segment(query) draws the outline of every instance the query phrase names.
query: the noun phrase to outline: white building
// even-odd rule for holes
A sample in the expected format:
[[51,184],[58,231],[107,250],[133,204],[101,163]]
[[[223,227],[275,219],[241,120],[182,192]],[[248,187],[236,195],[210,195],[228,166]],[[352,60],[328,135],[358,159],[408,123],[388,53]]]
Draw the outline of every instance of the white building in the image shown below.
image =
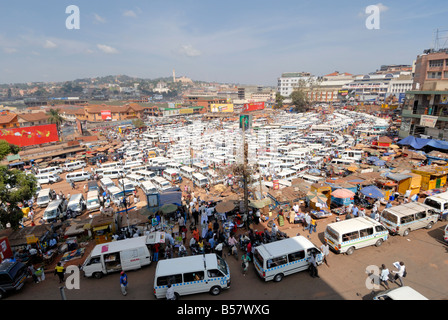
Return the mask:
[[302,86],[303,83],[307,83],[310,81],[314,81],[318,78],[314,76],[307,72],[288,72],[283,74],[278,80],[277,91],[284,97],[289,97],[295,88]]

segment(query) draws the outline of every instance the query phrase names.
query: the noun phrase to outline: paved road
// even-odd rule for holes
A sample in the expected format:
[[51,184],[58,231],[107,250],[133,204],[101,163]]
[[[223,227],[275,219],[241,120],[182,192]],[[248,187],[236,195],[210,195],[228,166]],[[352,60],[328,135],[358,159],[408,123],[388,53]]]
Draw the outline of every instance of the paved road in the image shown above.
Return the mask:
[[[394,269],[393,262],[401,260],[405,262],[409,274],[404,280],[405,284],[411,286],[430,299],[439,300],[448,299],[448,272],[448,246],[442,242],[443,229],[447,222],[438,222],[432,230],[421,229],[413,232],[406,238],[399,236],[393,236],[380,247],[370,247],[359,250],[350,256],[331,253],[328,260],[329,266],[323,265],[319,267],[320,278],[312,279],[306,271],[286,277],[280,283],[264,282],[256,275],[254,268],[250,268],[248,274],[243,277],[240,270],[240,262],[231,256],[226,258],[230,267],[232,284],[230,289],[215,297],[208,294],[201,294],[182,297],[182,301],[237,300],[359,300],[372,299],[372,290],[368,289],[365,284],[367,277],[365,270],[367,266],[386,264],[390,270]],[[147,300],[155,300],[153,293],[153,278],[156,265],[152,264],[140,270],[129,272],[129,294],[125,297],[121,296],[118,274],[112,274],[100,279],[81,278],[79,290],[65,290],[67,300],[128,300],[132,299]],[[6,298],[10,300],[57,300],[61,298],[57,277],[49,274],[44,282],[37,284],[29,282],[21,291]],[[324,235],[319,229],[317,234],[313,234],[311,240],[319,247]],[[390,287],[398,287],[393,283]],[[291,232],[302,231],[298,229]]]

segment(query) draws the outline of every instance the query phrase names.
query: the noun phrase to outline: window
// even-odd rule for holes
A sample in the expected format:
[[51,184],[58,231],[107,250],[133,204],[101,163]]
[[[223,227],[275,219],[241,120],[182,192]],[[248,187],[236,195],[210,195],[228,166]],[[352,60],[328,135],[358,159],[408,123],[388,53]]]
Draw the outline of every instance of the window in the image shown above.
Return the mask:
[[430,69],[432,67],[443,67],[444,62],[441,58],[440,60],[431,60],[429,61],[429,65]]
[[306,258],[305,257],[305,253],[302,249],[301,251],[295,252],[288,255],[288,258],[289,262],[292,262]]
[[427,74],[427,78],[430,79],[441,79],[442,73],[443,72],[428,72]]
[[287,258],[285,254],[284,256],[282,256],[268,260],[267,263],[267,267],[270,268],[271,268],[275,267],[280,266],[287,263]]
[[99,256],[95,257],[92,257],[88,263],[87,265],[90,265],[100,263],[101,260]]
[[415,220],[414,216],[412,213],[411,215],[405,216],[401,218],[401,224],[404,224],[409,223]]
[[360,237],[365,237],[373,234],[373,228],[369,228],[361,230],[360,231]]
[[380,225],[376,226],[375,227],[375,231],[378,232],[382,232],[386,230],[384,226]]
[[180,274],[175,275],[165,276],[157,278],[157,286],[164,286],[168,284],[168,283],[173,284],[182,283],[182,277],[183,276]]
[[185,273],[184,276],[184,282],[189,282],[203,280],[204,278],[204,271],[197,271],[199,272]]
[[427,216],[426,211],[421,211],[423,212],[418,212],[416,215],[416,219],[419,220],[417,219],[422,219],[426,217]]
[[359,233],[360,232],[357,231],[348,233],[342,235],[342,240],[343,242],[348,241],[355,240],[359,238]]
[[207,273],[208,277],[211,278],[222,277],[223,275],[220,271],[216,269],[211,269],[213,270],[208,270]]
[[444,74],[444,78],[447,79],[448,79],[448,71],[445,71]]

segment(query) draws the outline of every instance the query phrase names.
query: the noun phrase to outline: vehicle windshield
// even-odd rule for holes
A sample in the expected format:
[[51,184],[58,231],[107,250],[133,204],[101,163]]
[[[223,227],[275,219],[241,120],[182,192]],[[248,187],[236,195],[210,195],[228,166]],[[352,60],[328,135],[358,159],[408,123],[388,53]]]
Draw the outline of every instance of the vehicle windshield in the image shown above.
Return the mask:
[[329,236],[335,240],[338,240],[339,238],[339,234],[329,226],[327,226],[326,231]]
[[385,209],[382,213],[382,217],[386,220],[387,220],[393,223],[397,224],[398,220],[398,217],[395,215],[386,210]]
[[218,265],[218,269],[222,272],[227,275],[229,273],[228,271],[226,262],[221,257],[217,256]]
[[79,208],[79,204],[77,203],[73,203],[75,204],[70,204],[67,209],[73,210],[73,211],[78,209]]
[[53,210],[45,211],[44,213],[44,217],[52,217],[57,215],[57,209],[55,209]]
[[264,265],[264,260],[262,256],[260,254],[258,250],[255,250],[254,259],[256,261],[263,267]]
[[43,197],[39,197],[37,200],[38,204],[40,202],[45,202],[50,200],[49,196],[41,196]]

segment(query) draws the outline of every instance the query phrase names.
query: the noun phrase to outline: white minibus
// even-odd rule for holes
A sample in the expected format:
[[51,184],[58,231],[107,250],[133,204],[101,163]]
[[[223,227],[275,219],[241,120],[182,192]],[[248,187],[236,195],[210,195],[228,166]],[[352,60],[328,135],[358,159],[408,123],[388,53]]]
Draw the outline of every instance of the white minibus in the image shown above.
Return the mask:
[[107,178],[103,178],[100,180],[100,184],[103,190],[105,191],[111,187],[112,187],[116,186],[114,182],[110,179],[112,178],[105,177]]
[[146,236],[142,236],[136,238],[114,241],[97,245],[94,248],[83,264],[82,269],[86,277],[91,277],[100,278],[104,275],[114,272],[121,271],[135,270],[151,263],[150,253],[146,241]]
[[209,168],[210,167],[206,164],[200,163],[194,163],[193,166],[198,172],[205,173]]
[[213,295],[218,295],[224,289],[230,288],[230,270],[226,261],[222,258],[215,254],[207,254],[203,255],[196,255],[171,259],[159,260],[157,264],[154,280],[154,294],[157,299],[164,299],[166,296],[166,292],[169,284],[174,287],[174,294],[177,299],[181,296],[186,295],[207,292]]
[[144,193],[147,194],[151,194],[158,193],[158,191],[154,184],[150,181],[143,181],[140,186]]
[[255,251],[253,256],[254,265],[256,270],[260,277],[266,281],[272,280],[278,282],[282,280],[284,276],[292,274],[301,271],[307,270],[309,267],[309,259],[313,253],[316,253],[316,262],[319,266],[323,260],[322,252],[309,240],[301,235],[289,238],[276,241],[255,247]]
[[45,210],[42,217],[46,223],[50,223],[55,221],[58,219],[63,219],[66,214],[66,204],[65,200],[59,199],[60,200],[55,200],[49,203],[49,204]]
[[48,167],[37,170],[39,175],[51,173],[58,174],[60,174],[64,171],[62,169],[58,167],[52,166],[53,167]]
[[315,183],[319,182],[323,180],[323,177],[320,177],[307,174],[300,174],[299,177],[306,181],[307,181],[311,183]]
[[196,170],[193,168],[186,166],[182,166],[180,169],[180,174],[185,178],[192,180],[192,176],[193,174]]
[[179,171],[174,169],[167,169],[163,171],[162,177],[169,181],[170,182],[174,184],[178,182],[179,180]]
[[297,177],[297,172],[293,170],[285,169],[287,170],[283,170],[276,174],[278,178],[278,179],[282,180],[291,181]]
[[448,215],[448,192],[445,192],[433,195],[426,198],[425,199],[423,203],[431,207],[433,211],[439,214],[439,219],[442,219]]
[[384,209],[380,216],[380,222],[393,234],[398,234],[406,237],[411,231],[422,228],[431,229],[438,220],[439,214],[433,211],[433,208],[424,204],[417,202],[410,202],[408,203]]
[[120,167],[120,163],[118,162],[109,162],[111,163],[106,163],[100,164],[100,168],[102,169],[106,170],[107,169],[111,169],[115,168]]
[[84,168],[86,167],[86,163],[83,161],[73,161],[75,162],[71,162],[65,163],[62,165],[62,167],[64,171],[71,171]]
[[92,190],[94,191],[89,191],[87,194],[87,205],[86,205],[88,213],[89,212],[93,212],[100,209],[100,205],[99,194],[98,190]]
[[125,192],[125,195],[131,194],[135,191],[135,187],[133,182],[126,178],[122,179],[119,179],[117,184],[120,189]]
[[126,177],[128,180],[132,182],[135,187],[140,187],[142,182],[146,181],[146,178],[140,175],[136,174],[128,174]]
[[80,171],[76,172],[72,172],[67,174],[66,176],[66,180],[68,183],[72,182],[87,181],[91,179],[91,174],[88,172],[83,171]]
[[85,200],[83,194],[79,193],[80,194],[75,194],[71,196],[67,205],[67,210],[71,209],[72,215],[73,216],[78,216],[82,214],[86,208],[86,205]]
[[46,207],[50,202],[51,201],[50,192],[51,189],[47,188],[48,189],[44,189],[40,190],[37,196],[36,202],[39,207]]
[[40,184],[50,184],[58,182],[61,180],[60,176],[54,173],[48,173],[46,174],[42,174],[36,175],[37,182]]
[[152,180],[153,183],[159,192],[162,192],[168,189],[172,188],[172,187],[171,183],[167,180],[161,177],[154,177]]
[[147,180],[150,180],[156,177],[156,174],[154,172],[147,170],[140,170],[142,171],[138,171],[134,173],[143,177]]
[[103,172],[102,178],[108,178],[115,179],[120,178],[124,176],[125,176],[125,172],[121,169],[114,168],[116,169],[109,169]]
[[207,177],[200,173],[193,173],[192,177],[192,181],[193,181],[195,185],[201,188],[204,188],[209,182]]
[[379,246],[388,239],[389,232],[381,223],[369,217],[358,217],[347,220],[340,221],[328,224],[324,233],[325,241],[327,242],[331,249],[338,253],[345,253],[349,255],[353,253],[355,249],[357,249],[372,245]]

